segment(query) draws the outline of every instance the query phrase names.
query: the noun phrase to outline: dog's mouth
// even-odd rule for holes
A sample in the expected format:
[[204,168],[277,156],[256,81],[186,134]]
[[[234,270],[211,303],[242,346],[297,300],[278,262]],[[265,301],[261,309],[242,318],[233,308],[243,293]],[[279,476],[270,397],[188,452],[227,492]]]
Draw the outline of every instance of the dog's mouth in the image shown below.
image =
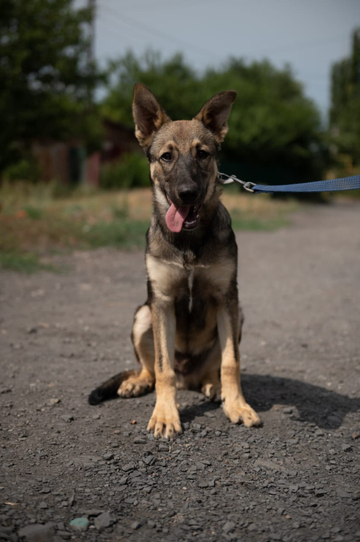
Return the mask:
[[175,233],[179,233],[182,229],[191,230],[197,227],[200,219],[200,214],[201,204],[195,205],[186,205],[176,206],[167,196],[170,206],[166,214],[166,223],[170,231]]

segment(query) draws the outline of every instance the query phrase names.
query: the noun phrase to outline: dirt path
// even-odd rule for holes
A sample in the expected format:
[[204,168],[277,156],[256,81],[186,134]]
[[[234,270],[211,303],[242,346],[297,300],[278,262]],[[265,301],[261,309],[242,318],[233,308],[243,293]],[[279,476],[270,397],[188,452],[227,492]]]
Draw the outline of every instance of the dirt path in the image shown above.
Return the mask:
[[[312,207],[296,216],[291,227],[271,233],[239,233],[240,292],[246,318],[242,349],[243,385],[248,401],[260,412],[264,427],[251,430],[228,424],[221,410],[194,392],[179,392],[184,434],[171,444],[156,441],[144,431],[154,403],[154,394],[137,399],[112,401],[98,407],[87,406],[87,395],[95,385],[120,370],[135,365],[129,335],[134,310],[145,298],[143,254],[102,250],[60,258],[71,269],[65,274],[40,273],[31,277],[0,271],[0,303],[1,421],[0,540],[55,541],[67,540],[106,541],[232,540],[261,542],[271,540],[353,542],[360,539],[360,329],[360,204],[351,203]],[[83,517],[83,532],[70,526],[70,521]]]

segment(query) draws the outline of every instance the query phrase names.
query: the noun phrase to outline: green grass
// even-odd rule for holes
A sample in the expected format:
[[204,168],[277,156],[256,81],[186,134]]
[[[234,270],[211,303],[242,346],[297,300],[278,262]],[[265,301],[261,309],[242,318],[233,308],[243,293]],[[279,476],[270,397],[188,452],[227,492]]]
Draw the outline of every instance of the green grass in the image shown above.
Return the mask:
[[149,221],[139,221],[127,219],[115,220],[111,222],[100,222],[92,226],[87,225],[83,226],[82,239],[85,244],[90,248],[98,248],[104,246],[113,246],[119,248],[129,249],[136,248],[143,248],[145,245],[145,235],[149,225]]
[[27,274],[31,274],[42,270],[47,271],[51,271],[55,272],[59,270],[54,266],[49,264],[45,264],[41,262],[39,257],[32,253],[25,253],[0,251],[0,267],[10,270],[18,272]]
[[[41,185],[15,184],[3,183],[0,187],[0,267],[28,273],[44,270],[59,271],[59,269],[45,263],[44,256],[55,253],[59,254],[73,250],[88,250],[110,245],[124,250],[141,249],[145,246],[145,235],[149,226],[152,209],[152,197],[150,189],[124,191],[78,190],[68,193],[53,183]],[[288,216],[295,210],[293,202],[274,201],[269,197],[243,195],[237,190],[224,191],[223,200],[231,215],[234,230],[270,231],[289,224]]]
[[234,230],[257,231],[273,231],[282,227],[288,226],[290,222],[288,218],[284,217],[276,217],[265,220],[256,217],[242,218],[233,214],[232,217],[232,226]]
[[29,218],[33,220],[39,220],[43,217],[44,213],[43,209],[30,205],[26,205],[28,206],[24,206],[24,210]]

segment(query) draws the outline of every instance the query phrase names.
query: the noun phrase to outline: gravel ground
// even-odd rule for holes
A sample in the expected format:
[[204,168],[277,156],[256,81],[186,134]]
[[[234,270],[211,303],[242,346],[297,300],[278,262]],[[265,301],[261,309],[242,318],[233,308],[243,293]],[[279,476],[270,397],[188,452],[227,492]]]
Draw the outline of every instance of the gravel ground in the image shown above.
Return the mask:
[[142,253],[124,253],[107,249],[52,258],[69,269],[63,274],[40,273],[30,276],[0,271],[0,355],[2,376],[0,384],[1,420],[0,540],[35,542],[88,541],[223,541],[360,541],[360,333],[359,328],[360,296],[360,204],[339,203],[328,206],[309,207],[296,215],[291,227],[274,232],[243,232],[238,235],[240,262],[240,293],[246,317],[242,350],[243,388],[248,401],[260,414],[264,425],[256,430],[230,425],[220,407],[206,401],[198,392],[179,392],[184,434],[172,442],[156,441],[145,430],[155,401],[154,393],[138,399],[115,400],[93,408],[87,404],[87,395],[95,386],[120,370],[135,366],[129,334],[135,307],[145,299],[144,263]]

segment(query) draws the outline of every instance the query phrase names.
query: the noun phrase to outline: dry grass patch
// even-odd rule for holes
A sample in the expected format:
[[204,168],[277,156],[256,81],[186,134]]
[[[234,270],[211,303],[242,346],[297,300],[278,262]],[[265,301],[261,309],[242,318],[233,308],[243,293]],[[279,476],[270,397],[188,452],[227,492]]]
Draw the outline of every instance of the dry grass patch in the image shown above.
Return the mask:
[[[152,197],[150,188],[127,191],[110,192],[92,191],[80,189],[69,194],[59,194],[59,187],[53,184],[39,185],[5,185],[0,188],[0,265],[14,268],[16,258],[25,256],[33,262],[52,251],[75,249],[89,249],[104,246],[115,246],[125,249],[139,248],[144,246],[145,236],[152,210]],[[232,215],[234,229],[273,229],[287,223],[289,213],[296,207],[293,202],[274,200],[267,196],[245,195],[233,190],[227,190],[223,194],[222,199]]]

